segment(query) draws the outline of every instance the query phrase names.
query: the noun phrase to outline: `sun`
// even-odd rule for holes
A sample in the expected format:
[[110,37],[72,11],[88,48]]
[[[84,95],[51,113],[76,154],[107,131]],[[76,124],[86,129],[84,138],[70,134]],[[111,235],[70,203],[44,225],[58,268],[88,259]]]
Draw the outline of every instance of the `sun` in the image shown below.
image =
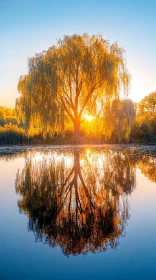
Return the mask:
[[90,122],[95,118],[93,116],[89,115],[85,115],[85,119],[89,122]]

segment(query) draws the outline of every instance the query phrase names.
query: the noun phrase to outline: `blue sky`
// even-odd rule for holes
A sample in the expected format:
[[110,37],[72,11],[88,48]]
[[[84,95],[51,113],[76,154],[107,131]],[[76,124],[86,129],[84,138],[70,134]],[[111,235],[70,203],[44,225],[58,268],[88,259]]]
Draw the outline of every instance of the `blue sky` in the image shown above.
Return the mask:
[[0,0],[0,60],[0,105],[13,107],[16,99],[19,95],[17,91],[17,86],[20,75],[27,74],[27,59],[37,53],[47,49],[52,45],[56,43],[56,39],[61,38],[66,34],[70,35],[74,33],[102,34],[104,38],[112,42],[117,41],[120,47],[124,48],[126,52],[125,57],[127,61],[127,65],[132,77],[130,93],[130,97],[135,101],[140,101],[143,97],[156,89],[156,0],[101,0],[78,0],[80,1],[67,0]]

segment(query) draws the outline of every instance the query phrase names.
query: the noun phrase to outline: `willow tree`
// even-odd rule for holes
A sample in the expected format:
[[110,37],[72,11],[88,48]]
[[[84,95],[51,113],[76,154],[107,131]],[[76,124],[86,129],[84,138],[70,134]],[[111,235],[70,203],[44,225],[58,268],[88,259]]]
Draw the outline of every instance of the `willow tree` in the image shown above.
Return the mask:
[[79,137],[80,125],[86,113],[91,114],[95,114],[100,110],[105,99],[118,98],[121,90],[123,89],[126,94],[128,90],[129,78],[123,55],[123,50],[119,47],[117,43],[111,44],[101,36],[97,35],[90,36],[86,34],[81,36],[76,34],[72,36],[65,36],[62,40],[58,40],[57,44],[53,46],[47,51],[37,55],[29,60],[30,94],[35,109],[42,117],[45,112],[53,111],[52,116],[55,118],[56,113],[62,108],[63,111],[73,124],[74,128],[74,134],[76,139]]
[[117,134],[119,143],[121,143],[121,140],[124,139],[128,142],[129,142],[129,139],[133,124],[134,124],[136,114],[135,105],[132,100],[128,99],[124,99],[126,100],[114,100],[112,103],[111,109],[112,113],[111,120],[112,120],[114,132]]
[[19,80],[18,86],[18,90],[21,94],[20,98],[16,99],[16,103],[15,108],[16,106],[16,112],[19,122],[24,122],[25,124],[25,128],[27,128],[29,127],[31,112],[31,96],[29,93],[29,79],[30,79],[29,75],[24,75],[26,76],[21,76]]

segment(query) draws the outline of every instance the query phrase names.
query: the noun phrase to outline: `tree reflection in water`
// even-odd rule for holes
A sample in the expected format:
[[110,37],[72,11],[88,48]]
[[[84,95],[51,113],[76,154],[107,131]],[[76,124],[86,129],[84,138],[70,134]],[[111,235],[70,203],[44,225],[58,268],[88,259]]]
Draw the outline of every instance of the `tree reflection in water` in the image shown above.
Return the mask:
[[87,254],[89,252],[93,252],[105,251],[108,247],[116,248],[119,243],[119,237],[124,235],[124,231],[127,219],[129,218],[129,207],[127,197],[135,187],[135,169],[133,165],[126,154],[120,152],[110,151],[103,152],[97,151],[84,150],[80,153],[77,149],[73,152],[54,152],[30,154],[26,155],[25,167],[22,171],[17,173],[16,180],[16,192],[21,195],[21,199],[17,202],[21,213],[26,213],[29,219],[28,225],[28,229],[34,232],[36,241],[41,241],[48,244],[53,247],[59,245],[65,255]]
[[156,182],[156,157],[154,156],[149,156],[145,155],[140,159],[138,159],[137,164],[137,166],[141,171],[150,181],[155,182]]

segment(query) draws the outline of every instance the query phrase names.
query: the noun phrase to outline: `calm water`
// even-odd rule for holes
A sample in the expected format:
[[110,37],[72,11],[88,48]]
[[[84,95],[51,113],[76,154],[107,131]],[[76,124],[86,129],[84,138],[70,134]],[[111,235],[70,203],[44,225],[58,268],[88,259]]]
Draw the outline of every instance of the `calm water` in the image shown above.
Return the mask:
[[15,148],[0,148],[0,219],[1,223],[0,230],[0,279],[4,280],[47,279],[93,279],[97,280],[106,279],[156,279],[156,146],[123,146],[114,145],[108,146],[61,147]]

